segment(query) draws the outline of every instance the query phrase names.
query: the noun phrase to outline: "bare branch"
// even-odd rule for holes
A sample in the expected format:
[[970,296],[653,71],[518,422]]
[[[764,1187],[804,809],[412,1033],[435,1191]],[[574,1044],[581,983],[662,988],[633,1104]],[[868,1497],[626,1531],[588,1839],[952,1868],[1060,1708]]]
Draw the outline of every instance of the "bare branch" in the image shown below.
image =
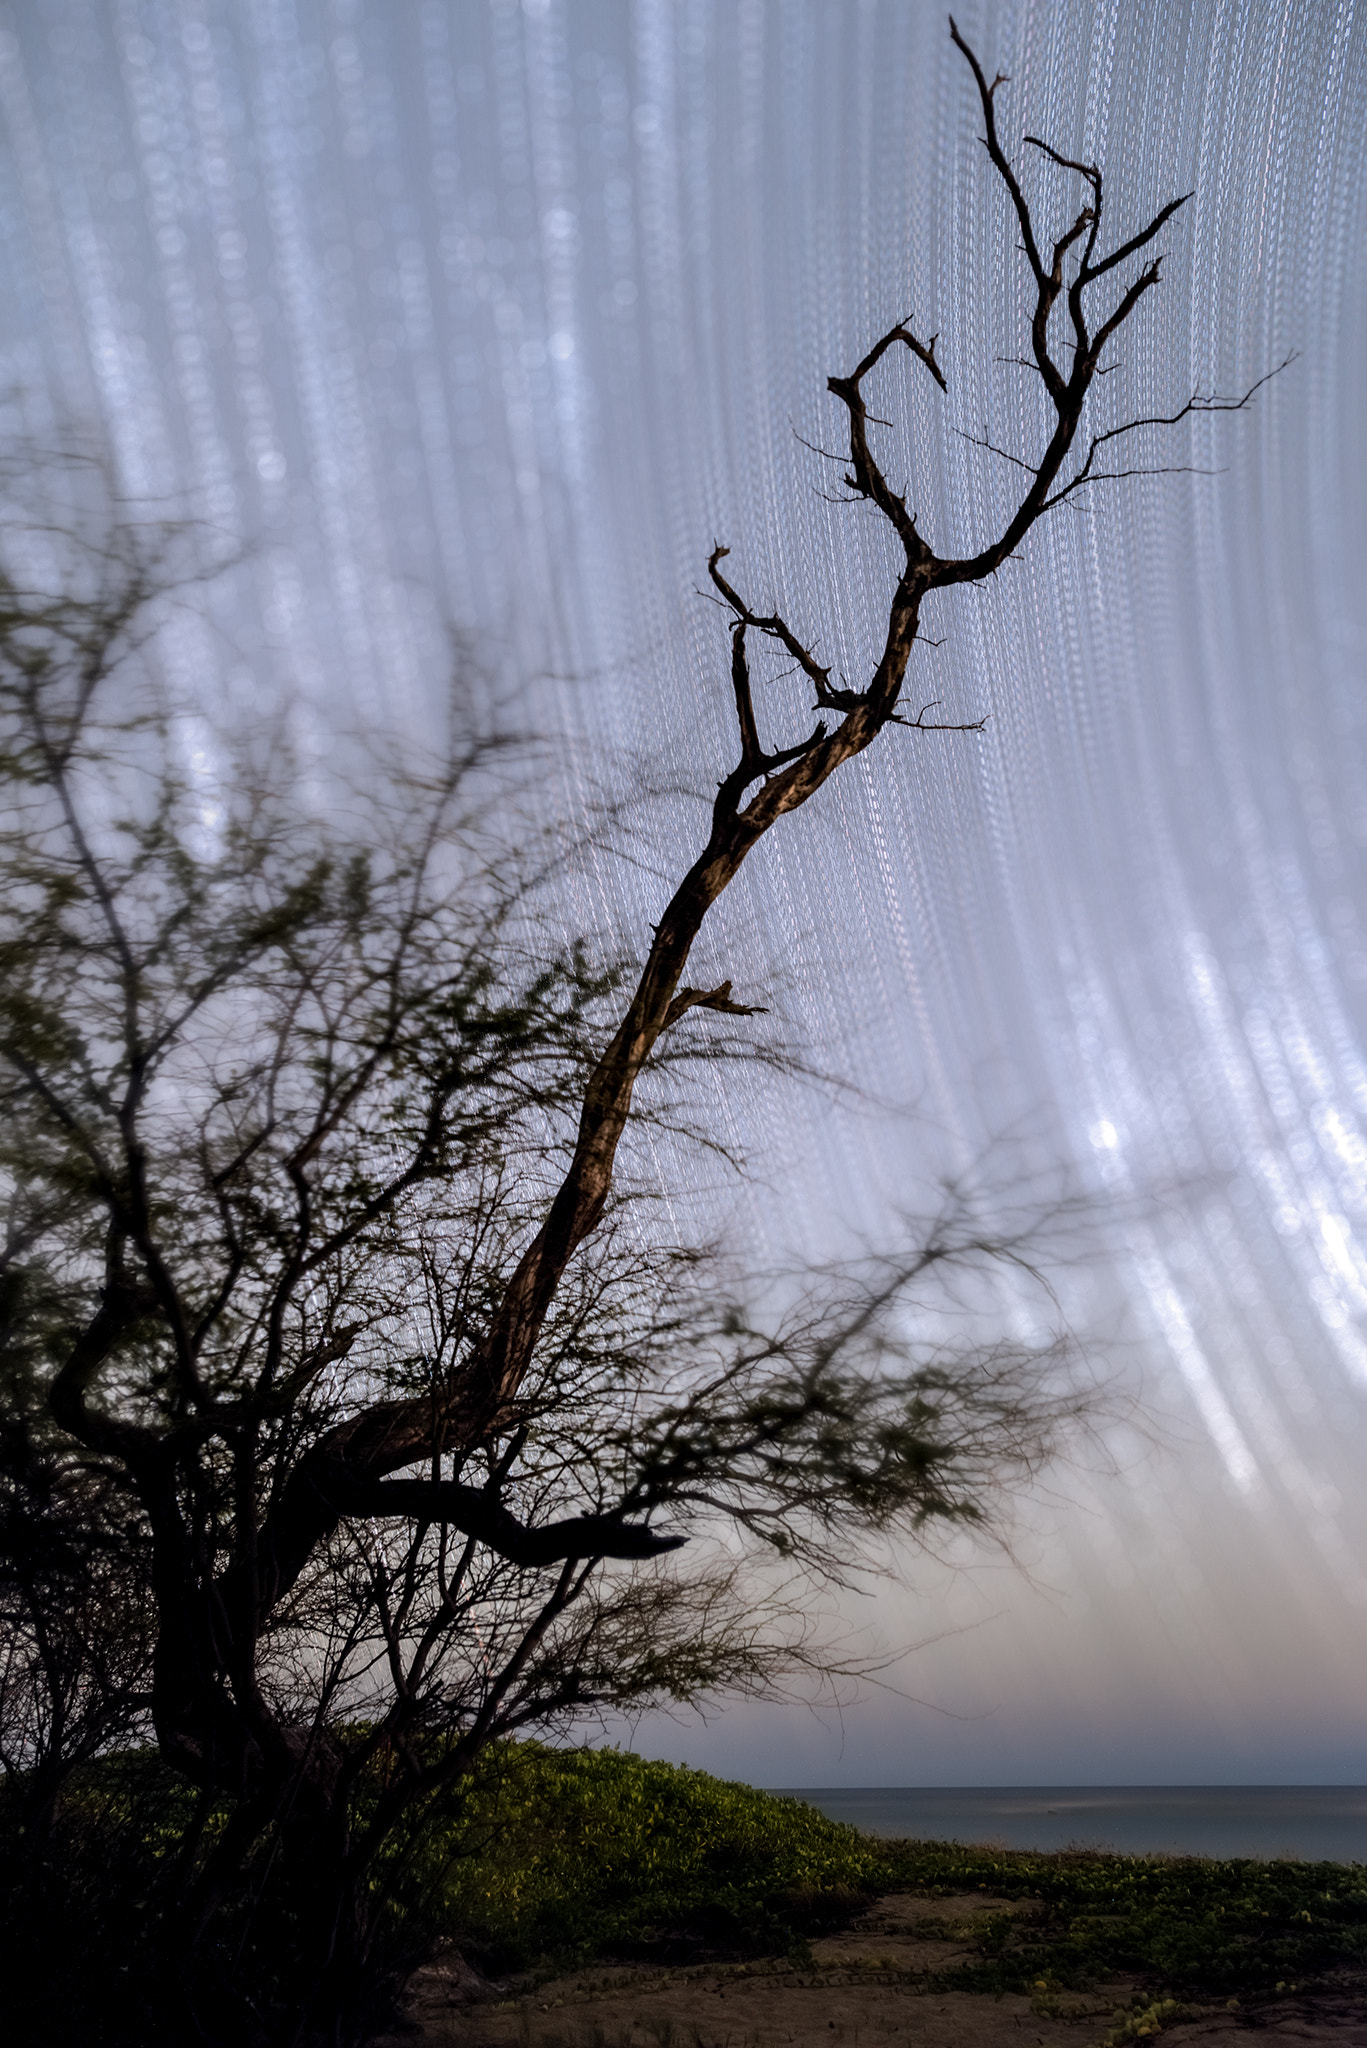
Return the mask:
[[925,715],[927,711],[938,706],[942,700],[931,700],[922,707],[916,718],[912,719],[896,713],[892,714],[891,722],[916,730],[970,733],[979,733],[984,730],[988,721],[988,713],[976,720],[959,723],[927,721]]
[[666,1015],[666,1029],[673,1024],[690,1009],[701,1007],[736,1015],[746,1016],[768,1014],[762,1006],[744,1005],[731,999],[732,982],[728,979],[709,991],[682,986],[673,999]]
[[[777,613],[758,615],[744,602],[717,565],[731,552],[728,547],[716,544],[709,558],[708,570],[713,582],[734,614],[738,625],[753,629],[779,641],[812,682],[816,690],[818,705],[830,701],[829,669],[822,666]],[[735,650],[739,644],[743,660],[743,640],[737,641],[733,632],[733,681],[735,677]],[[754,744],[754,758],[761,758],[757,740]],[[741,739],[745,745],[744,726]]]
[[1037,466],[1029,463],[1017,455],[997,445],[985,436],[976,436],[962,429],[952,429],[956,435],[970,444],[981,448],[1022,469],[1033,476],[1038,474]]
[[995,93],[1002,84],[1009,82],[1004,74],[997,74],[990,87],[976,55],[962,37],[952,16],[949,23],[951,39],[969,63],[978,87],[986,132],[985,143],[992,162],[1008,191],[1016,211],[1022,235],[1025,252],[1038,286],[1043,289],[1046,278],[1036,242],[1030,209],[998,140],[995,121],[994,102]]
[[1149,244],[1172,216],[1195,196],[1193,192],[1188,192],[1166,203],[1147,225],[1109,255],[1098,262],[1085,264],[1079,274],[1080,283],[1089,284]]
[[1092,466],[1098,450],[1109,443],[1145,427],[1173,427],[1188,417],[1205,414],[1243,411],[1271,379],[1282,373],[1297,358],[1295,350],[1248,387],[1240,397],[1196,393],[1171,415],[1142,415],[1092,437],[1082,465],[1074,477],[1046,500],[1044,509],[1051,509],[1087,483],[1145,475],[1180,473],[1216,473],[1197,469],[1192,465],[1164,465],[1132,468],[1116,472],[1095,472]]
[[680,1548],[688,1539],[661,1533],[647,1526],[626,1524],[617,1516],[581,1516],[529,1527],[517,1520],[493,1494],[455,1482],[418,1479],[392,1479],[368,1482],[358,1481],[339,1488],[333,1504],[348,1517],[381,1518],[404,1515],[426,1523],[447,1522],[522,1568],[540,1568],[563,1561],[593,1557],[640,1561]]
[[936,335],[926,345],[921,344],[903,323],[898,323],[877,341],[849,376],[828,376],[828,389],[844,403],[849,416],[850,444],[850,468],[844,480],[857,496],[871,500],[892,524],[902,542],[909,566],[927,561],[929,552],[916,530],[914,519],[907,512],[904,497],[892,490],[868,446],[866,429],[869,418],[862,390],[863,381],[890,347],[900,342],[928,367],[943,390],[947,386],[934,354]]

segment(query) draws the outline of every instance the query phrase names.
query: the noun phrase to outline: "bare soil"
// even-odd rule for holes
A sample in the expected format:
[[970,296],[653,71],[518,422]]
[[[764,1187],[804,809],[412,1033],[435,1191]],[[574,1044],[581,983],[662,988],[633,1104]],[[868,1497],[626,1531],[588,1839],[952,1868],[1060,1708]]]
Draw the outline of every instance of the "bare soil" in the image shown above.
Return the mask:
[[1345,1973],[1332,1984],[1256,2002],[1188,2003],[1178,2011],[1143,2012],[1150,1996],[1135,1981],[1119,1980],[1088,1994],[990,1995],[932,1990],[926,1975],[972,1957],[987,1915],[1029,1913],[1029,1905],[977,1894],[938,1900],[898,1894],[883,1899],[845,1932],[812,1941],[815,1968],[795,1968],[788,1959],[682,1967],[600,1966],[530,1988],[488,1985],[455,1955],[420,1972],[409,1992],[406,2027],[380,2048],[434,2048],[458,2042],[465,2048],[837,2048],[1006,2048],[1095,2048],[1129,2021],[1135,2041],[1161,2034],[1164,2045],[1255,2037],[1268,2048],[1305,2044],[1367,2048],[1367,1973]]

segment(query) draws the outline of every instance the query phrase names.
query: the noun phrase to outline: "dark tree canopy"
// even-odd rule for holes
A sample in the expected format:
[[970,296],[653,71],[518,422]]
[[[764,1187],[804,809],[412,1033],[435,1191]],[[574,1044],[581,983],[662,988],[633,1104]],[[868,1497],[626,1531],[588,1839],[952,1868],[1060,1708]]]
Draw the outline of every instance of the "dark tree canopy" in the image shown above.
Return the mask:
[[[844,487],[885,521],[897,547],[881,655],[858,688],[839,680],[777,612],[756,610],[714,546],[708,576],[727,618],[738,744],[700,843],[636,965],[603,959],[554,928],[536,854],[499,845],[487,739],[376,795],[358,836],[309,822],[268,775],[235,770],[209,808],[177,768],[176,712],[131,680],[168,581],[170,538],[135,516],[13,544],[0,571],[0,705],[7,798],[0,947],[5,1417],[3,1762],[47,1819],[64,1769],[145,1729],[201,1799],[177,1919],[190,2024],[292,2040],[343,2021],[377,1922],[366,1873],[415,1810],[450,1791],[492,1741],[585,1712],[765,1689],[830,1657],[803,1626],[801,1587],[849,1577],[893,1539],[991,1519],[1000,1491],[1037,1473],[1085,1402],[1047,1355],[1009,1344],[948,1349],[915,1322],[915,1283],[966,1261],[1027,1253],[950,1206],[917,1246],[761,1319],[719,1296],[698,1249],[668,1244],[618,1163],[645,1072],[733,1055],[759,1005],[684,979],[703,920],[763,838],[889,728],[948,729],[902,706],[926,597],[993,576],[1048,514],[1086,487],[1127,474],[1126,435],[1246,401],[1191,396],[1169,415],[1089,431],[1088,400],[1111,343],[1160,281],[1159,237],[1183,200],[1111,240],[1100,172],[1026,137],[1064,224],[1047,232],[997,134],[999,92],[951,24],[978,87],[987,151],[1013,207],[1034,296],[1026,343],[1054,422],[1041,449],[1005,452],[1022,490],[996,537],[965,559],[940,555],[880,462],[868,391],[898,361],[946,386],[935,345],[900,320],[829,386],[845,426]],[[276,1855],[303,1889],[296,1948],[309,1999],[250,2021],[210,1931]],[[800,743],[768,751],[750,658],[766,642],[782,650],[811,688],[812,730]]]

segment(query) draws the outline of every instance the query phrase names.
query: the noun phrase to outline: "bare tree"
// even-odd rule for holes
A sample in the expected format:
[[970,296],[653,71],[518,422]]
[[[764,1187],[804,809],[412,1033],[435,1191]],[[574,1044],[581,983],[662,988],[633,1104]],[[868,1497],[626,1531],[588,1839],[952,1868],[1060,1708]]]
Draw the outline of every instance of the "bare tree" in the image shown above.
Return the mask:
[[[997,137],[993,83],[952,27],[979,88],[989,157],[1013,204],[1035,292],[1029,348],[1056,422],[997,538],[965,559],[938,554],[872,451],[866,389],[877,367],[902,348],[944,388],[934,346],[899,321],[831,389],[848,425],[847,490],[886,521],[899,550],[882,653],[862,688],[839,683],[781,615],[755,611],[711,552],[708,574],[728,617],[739,756],[718,787],[707,838],[669,900],[638,972],[547,939],[526,874],[491,849],[479,802],[489,751],[477,743],[370,821],[363,849],[301,821],[269,788],[244,776],[207,822],[175,769],[171,728],[131,716],[117,688],[159,576],[138,525],[120,524],[57,585],[10,569],[0,584],[0,674],[13,819],[0,846],[9,882],[0,950],[9,1274],[16,1300],[44,1300],[41,1346],[22,1316],[11,1357],[35,1358],[64,1486],[118,1496],[149,1560],[144,1606],[155,1642],[148,1711],[162,1755],[226,1818],[193,1863],[181,1921],[195,2025],[294,2038],[361,2025],[356,1986],[383,1900],[373,1878],[383,1846],[498,1738],[590,1709],[766,1686],[820,1658],[765,1560],[825,1580],[846,1575],[886,1537],[990,1517],[997,1491],[1037,1472],[1080,1402],[1044,1357],[1007,1346],[948,1353],[905,1321],[911,1283],[961,1260],[1023,1251],[951,1216],[911,1256],[762,1326],[696,1284],[696,1256],[651,1243],[621,1203],[619,1149],[647,1070],[710,1052],[694,1013],[749,1018],[730,981],[700,989],[683,978],[702,922],[761,838],[891,725],[929,728],[899,708],[926,596],[991,577],[1053,508],[1107,476],[1108,450],[1153,419],[1086,433],[1087,400],[1107,346],[1159,280],[1155,241],[1181,200],[1106,248],[1101,171],[1032,144],[1086,199],[1050,244]],[[243,1883],[262,1863],[295,1882],[307,2000],[269,2021],[232,2002],[207,1934],[227,1916],[249,1945]],[[799,744],[765,751],[749,662],[761,642],[781,647],[812,687],[814,727]],[[729,1545],[683,1567],[673,1553],[721,1528]],[[1170,417],[1245,404],[1195,396]]]

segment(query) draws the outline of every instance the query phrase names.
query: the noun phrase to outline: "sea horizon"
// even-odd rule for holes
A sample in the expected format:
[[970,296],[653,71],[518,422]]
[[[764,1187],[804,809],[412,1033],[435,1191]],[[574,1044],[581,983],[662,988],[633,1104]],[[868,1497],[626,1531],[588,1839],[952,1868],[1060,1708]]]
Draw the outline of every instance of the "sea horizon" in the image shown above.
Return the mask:
[[1080,1847],[1126,1854],[1170,1854],[1348,1863],[1367,1862],[1367,1785],[1286,1784],[1276,1785],[1017,1785],[958,1787],[767,1787],[810,1804],[828,1816],[882,1836],[1043,1850]]

